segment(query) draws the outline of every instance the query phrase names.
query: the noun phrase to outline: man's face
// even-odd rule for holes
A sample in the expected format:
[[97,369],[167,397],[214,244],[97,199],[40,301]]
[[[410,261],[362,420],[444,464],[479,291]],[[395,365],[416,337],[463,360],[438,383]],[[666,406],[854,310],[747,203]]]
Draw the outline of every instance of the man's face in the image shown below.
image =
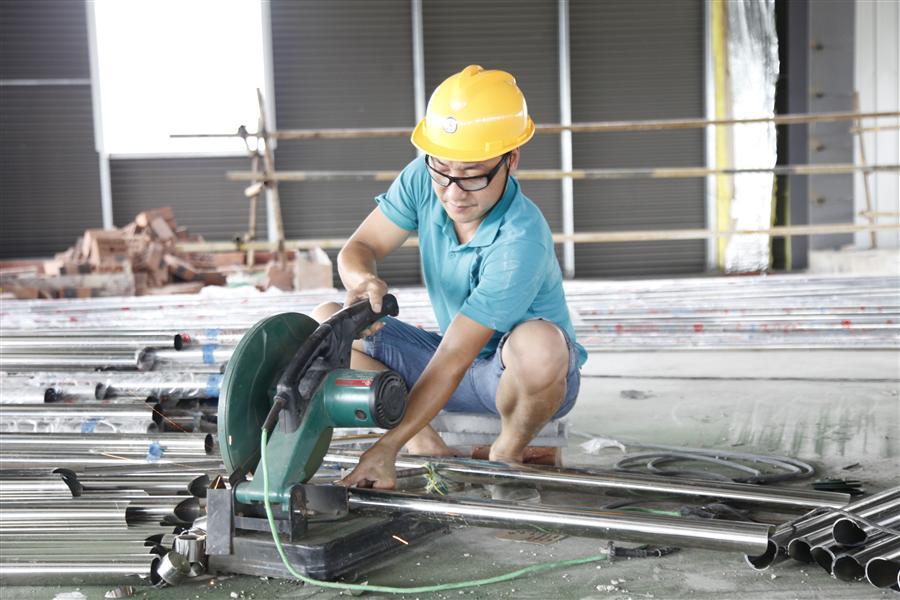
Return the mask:
[[[432,177],[432,186],[448,217],[457,224],[478,224],[490,210],[500,199],[508,174],[514,170],[518,163],[519,151],[517,149],[506,155],[480,162],[463,162],[445,161],[432,157],[427,158]],[[437,182],[441,174],[457,178],[489,177],[493,170],[495,174],[486,188],[476,191],[465,191],[455,181],[444,187]],[[477,187],[479,179],[469,179],[462,183],[464,187]]]

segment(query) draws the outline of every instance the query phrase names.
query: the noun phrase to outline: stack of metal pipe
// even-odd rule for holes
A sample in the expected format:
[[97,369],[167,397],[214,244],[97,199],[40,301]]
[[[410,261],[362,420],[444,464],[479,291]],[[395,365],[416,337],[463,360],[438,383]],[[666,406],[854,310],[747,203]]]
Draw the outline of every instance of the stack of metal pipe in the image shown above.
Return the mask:
[[222,466],[211,435],[168,434],[156,435],[137,434],[67,433],[40,434],[2,433],[0,437],[0,573],[5,585],[76,583],[127,583],[131,581],[159,581],[158,571],[178,558],[166,556],[172,549],[177,534],[191,527],[204,514],[205,494],[211,476],[222,474]]
[[816,510],[778,527],[771,537],[767,551],[759,555],[746,557],[748,564],[758,570],[764,570],[787,559],[792,559],[804,564],[817,564],[836,578],[846,581],[867,580],[876,587],[900,590],[900,528],[900,487],[895,487],[854,502],[839,511],[824,509]]

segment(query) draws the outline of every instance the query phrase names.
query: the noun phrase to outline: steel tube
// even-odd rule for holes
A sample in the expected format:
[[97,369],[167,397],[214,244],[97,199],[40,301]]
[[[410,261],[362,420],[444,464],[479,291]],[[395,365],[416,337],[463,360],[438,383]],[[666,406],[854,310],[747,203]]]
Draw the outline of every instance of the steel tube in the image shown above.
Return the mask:
[[50,434],[38,436],[18,433],[5,433],[0,436],[0,442],[4,451],[36,450],[64,454],[75,452],[95,452],[99,450],[112,451],[146,451],[151,444],[159,444],[166,454],[201,456],[211,455],[215,447],[214,435],[206,434],[156,434],[152,436],[122,435],[100,433],[86,434]]
[[89,354],[124,353],[129,354],[146,347],[157,348],[175,348],[174,336],[123,336],[113,335],[111,336],[4,336],[0,343],[0,353],[7,354]]
[[[758,555],[748,555],[744,557],[748,565],[757,570],[764,570],[776,563],[785,560],[788,556],[788,545],[793,539],[804,536],[829,526],[842,516],[838,513],[814,511],[777,527],[765,552]],[[900,487],[891,488],[849,504],[842,509],[848,512],[860,513],[891,499],[900,497]]]
[[[832,535],[837,544],[850,547],[864,544],[869,536],[879,531],[877,528],[858,522],[851,518],[844,517],[837,520],[833,526]],[[884,527],[892,527],[900,522],[900,498],[883,505],[883,509],[867,518],[867,519]]]
[[709,522],[653,515],[643,515],[632,512],[571,509],[554,509],[545,507],[454,498],[433,499],[397,492],[350,488],[350,507],[355,511],[378,514],[409,514],[445,523],[491,527],[550,531],[572,535],[636,542],[667,543],[711,549],[753,553],[763,551],[766,547],[771,526],[763,524],[736,522]]
[[[832,545],[828,541],[833,539],[832,534],[833,524],[843,516],[835,512],[835,521],[827,522],[825,525],[796,536],[787,543],[787,550],[790,557],[798,561],[808,563],[813,562],[812,547]],[[884,510],[890,510],[900,505],[900,488],[891,488],[893,493],[884,499],[855,512],[860,516],[868,519],[877,515]]]
[[[647,492],[697,497],[711,497],[776,506],[796,508],[823,507],[844,507],[850,496],[846,494],[791,489],[757,485],[668,478],[664,476],[644,475],[614,471],[581,470],[530,466],[513,466],[502,463],[465,459],[400,456],[396,463],[397,468],[422,468],[427,463],[447,476],[462,476],[496,480],[503,479],[580,489],[617,489],[635,492]],[[346,454],[328,453],[324,461],[354,466],[360,457]]]
[[153,353],[145,349],[141,349],[133,353],[109,354],[98,354],[94,355],[86,354],[71,355],[49,354],[0,354],[0,369],[10,371],[29,371],[37,369],[88,369],[103,370],[108,369],[149,371],[153,366]]
[[836,555],[832,567],[832,574],[837,578],[843,581],[853,581],[862,579],[866,573],[866,566],[870,560],[893,554],[900,550],[900,538],[887,536],[870,545]]
[[900,548],[887,553],[883,556],[871,559],[865,564],[865,577],[874,586],[880,588],[892,588],[900,590]]
[[71,499],[73,495],[73,489],[59,475],[52,478],[8,479],[0,479],[0,502],[20,498],[34,498]]
[[149,579],[151,572],[151,565],[157,557],[151,554],[120,556],[94,556],[89,559],[82,559],[70,561],[34,561],[30,560],[16,561],[5,559],[0,563],[0,573],[5,585],[35,585],[86,584],[141,582]]
[[121,404],[66,405],[52,404],[50,405],[0,405],[0,432],[5,433],[27,432],[56,433],[138,433],[145,434],[156,430],[160,417],[152,405],[144,404],[125,405]]

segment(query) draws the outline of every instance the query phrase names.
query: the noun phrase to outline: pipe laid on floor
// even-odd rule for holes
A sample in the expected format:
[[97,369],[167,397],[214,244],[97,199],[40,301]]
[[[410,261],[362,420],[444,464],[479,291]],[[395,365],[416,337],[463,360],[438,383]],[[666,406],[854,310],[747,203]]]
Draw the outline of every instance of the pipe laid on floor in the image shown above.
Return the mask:
[[900,538],[889,536],[885,536],[873,544],[836,555],[832,565],[832,574],[838,579],[849,582],[859,580],[866,576],[866,565],[872,560],[894,555],[900,551]]
[[[844,517],[837,520],[834,524],[832,534],[835,541],[839,545],[851,547],[865,544],[869,536],[879,532],[876,528],[848,517]],[[883,506],[885,508],[867,519],[883,527],[893,527],[900,522],[900,498]]]
[[[710,497],[775,506],[798,508],[822,507],[841,508],[847,504],[850,495],[841,493],[811,491],[788,488],[703,480],[674,479],[670,477],[619,472],[556,468],[522,465],[512,466],[504,463],[457,458],[400,456],[396,462],[396,468],[422,468],[427,463],[447,476],[457,475],[495,479],[512,479],[516,481],[583,489],[618,489],[636,492],[649,492],[698,497]],[[327,453],[323,461],[354,466],[360,458],[356,455]]]
[[154,357],[152,349],[141,349],[131,354],[126,353],[97,355],[85,354],[68,355],[40,354],[0,354],[0,370],[20,372],[41,369],[79,369],[102,370],[110,369],[147,371],[154,367]]
[[[832,535],[833,522],[795,537],[787,545],[788,555],[795,560],[806,563],[812,563],[815,559],[812,554],[812,548],[819,546],[829,546],[834,544]],[[860,517],[868,518],[876,516],[883,510],[897,506],[900,501],[900,487],[891,489],[893,494],[857,512]],[[844,515],[837,514],[835,522]]]
[[413,514],[417,517],[445,523],[514,529],[534,529],[579,536],[649,543],[667,543],[709,549],[752,553],[764,551],[772,525],[731,521],[704,521],[654,515],[647,515],[626,511],[612,511],[557,508],[457,498],[425,498],[406,493],[356,488],[350,488],[349,493],[350,508],[355,511],[382,515],[386,513]]
[[175,348],[174,336],[144,336],[90,335],[76,336],[4,336],[0,343],[0,353],[7,354],[49,354],[53,355],[66,354],[79,354],[132,353],[140,349],[149,347],[158,348]]
[[212,454],[215,446],[215,437],[209,434],[156,434],[152,436],[144,436],[129,434],[122,435],[103,433],[93,433],[89,434],[71,433],[49,434],[38,436],[19,433],[5,433],[0,436],[0,444],[3,450],[12,452],[32,449],[46,452],[50,451],[65,454],[76,452],[119,451],[139,450],[145,452],[150,445],[157,444],[164,450],[164,454],[174,454],[182,456],[206,456]]
[[137,555],[92,556],[88,558],[77,558],[71,561],[34,561],[29,558],[18,561],[6,558],[0,561],[0,573],[5,585],[45,585],[123,583],[148,581],[151,574],[151,565],[158,557],[150,553]]
[[0,404],[0,433],[135,433],[144,434],[157,430],[161,416],[155,409],[154,405],[140,403],[138,404],[105,404],[71,405],[62,404],[38,405],[17,404],[11,405]]
[[895,550],[877,558],[870,559],[865,566],[865,575],[870,584],[879,588],[891,588],[900,591],[900,548]]
[[[812,511],[779,526],[771,537],[768,548],[762,554],[745,556],[746,563],[756,570],[764,570],[788,558],[788,544],[796,538],[804,536],[830,526],[843,515],[838,513],[823,511]],[[843,511],[858,513],[865,517],[864,512],[890,499],[900,497],[900,487],[891,488],[859,500],[843,507]]]

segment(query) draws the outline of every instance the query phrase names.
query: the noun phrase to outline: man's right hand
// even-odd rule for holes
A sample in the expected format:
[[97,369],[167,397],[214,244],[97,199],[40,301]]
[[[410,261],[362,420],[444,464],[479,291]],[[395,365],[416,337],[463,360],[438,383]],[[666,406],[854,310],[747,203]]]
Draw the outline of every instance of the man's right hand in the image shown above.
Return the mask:
[[[345,301],[345,306],[348,306],[360,300],[367,299],[371,306],[373,311],[377,312],[381,311],[383,298],[388,293],[388,287],[385,281],[373,274],[365,279],[358,285],[351,289],[348,289]],[[366,329],[361,333],[361,337],[366,337],[370,336],[383,327],[383,323],[378,321]]]
[[393,489],[396,485],[396,473],[395,464],[397,452],[380,443],[376,443],[360,457],[358,464],[351,473],[341,480],[338,484],[348,486],[369,487],[377,489]]

